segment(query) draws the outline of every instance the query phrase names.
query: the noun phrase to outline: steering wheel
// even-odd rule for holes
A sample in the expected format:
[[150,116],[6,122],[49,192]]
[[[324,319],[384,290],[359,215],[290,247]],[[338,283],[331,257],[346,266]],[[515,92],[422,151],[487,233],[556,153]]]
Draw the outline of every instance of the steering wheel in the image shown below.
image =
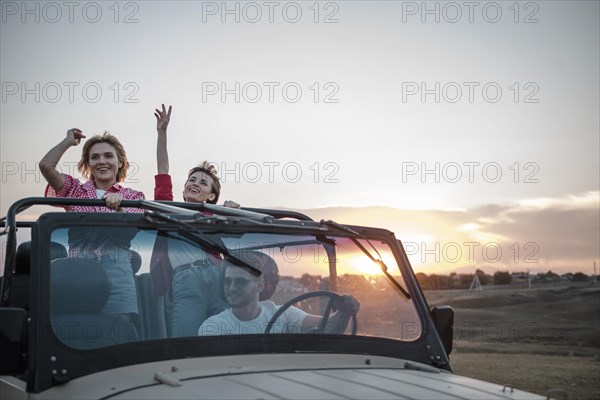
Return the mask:
[[[333,307],[334,303],[339,303],[343,301],[343,297],[335,292],[321,290],[319,291],[308,292],[295,297],[291,299],[281,306],[275,313],[269,322],[265,330],[265,334],[270,333],[273,325],[281,315],[295,303],[314,297],[328,297],[329,299],[318,328],[317,333],[324,333]],[[356,336],[357,330],[357,324],[356,313],[351,314],[351,334]]]

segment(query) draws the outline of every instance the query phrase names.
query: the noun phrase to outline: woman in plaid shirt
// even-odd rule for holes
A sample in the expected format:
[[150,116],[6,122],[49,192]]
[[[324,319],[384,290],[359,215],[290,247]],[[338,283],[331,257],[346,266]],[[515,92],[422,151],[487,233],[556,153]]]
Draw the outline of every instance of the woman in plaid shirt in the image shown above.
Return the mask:
[[[59,172],[56,167],[61,157],[70,147],[79,145],[84,136],[80,129],[74,128],[67,131],[66,138],[50,150],[39,163],[40,171],[48,183],[45,192],[46,197],[84,198],[91,199],[105,199],[106,207],[72,206],[65,206],[65,211],[78,212],[113,212],[118,210],[121,200],[144,199],[144,193],[119,185],[126,177],[129,165],[124,147],[116,137],[107,132],[102,135],[93,135],[84,145],[81,158],[78,164],[78,170],[87,180],[84,184],[74,177]],[[69,231],[69,256],[90,259],[96,259],[103,264],[111,280],[111,290],[107,301],[102,311],[106,313],[134,315],[138,313],[137,297],[131,261],[122,254],[128,254],[132,237],[115,237],[115,235],[98,233],[98,229],[83,227]],[[142,212],[138,209],[127,208],[127,212]]]

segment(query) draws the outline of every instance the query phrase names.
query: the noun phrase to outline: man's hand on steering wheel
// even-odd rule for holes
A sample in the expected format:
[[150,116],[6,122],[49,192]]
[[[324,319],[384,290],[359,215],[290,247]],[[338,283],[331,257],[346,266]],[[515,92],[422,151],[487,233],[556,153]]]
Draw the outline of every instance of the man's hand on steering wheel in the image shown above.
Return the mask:
[[360,304],[353,295],[341,295],[340,300],[335,303],[334,302],[334,306],[337,310],[346,315],[352,315],[358,313],[360,308]]
[[[310,298],[324,297],[329,299],[326,305],[322,316],[310,315],[304,318],[303,325],[310,317],[319,319],[315,322],[318,326],[315,333],[332,333],[343,334],[351,321],[351,335],[356,335],[357,331],[357,322],[356,313],[358,312],[360,305],[356,299],[350,295],[342,295],[329,291],[316,291],[305,293],[297,296],[289,300],[279,307],[267,325],[264,333],[270,333],[274,324],[281,315],[294,304]],[[314,331],[310,321],[309,326],[311,332]],[[337,310],[332,314],[334,309]]]

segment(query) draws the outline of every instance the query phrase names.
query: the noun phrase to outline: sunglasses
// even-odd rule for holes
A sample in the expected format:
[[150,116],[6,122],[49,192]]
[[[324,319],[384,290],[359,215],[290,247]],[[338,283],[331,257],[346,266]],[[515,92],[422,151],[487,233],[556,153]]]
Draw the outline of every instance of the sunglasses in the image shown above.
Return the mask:
[[224,283],[227,287],[231,285],[232,282],[236,286],[241,287],[245,287],[250,282],[256,281],[259,279],[250,279],[237,277],[235,278],[226,277],[225,279],[224,277]]

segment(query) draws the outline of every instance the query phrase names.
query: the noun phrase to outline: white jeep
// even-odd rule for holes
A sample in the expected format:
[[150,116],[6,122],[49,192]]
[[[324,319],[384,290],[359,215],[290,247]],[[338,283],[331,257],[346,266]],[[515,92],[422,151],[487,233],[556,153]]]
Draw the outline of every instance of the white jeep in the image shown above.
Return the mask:
[[[452,348],[453,310],[445,306],[429,308],[400,241],[388,230],[313,220],[302,214],[278,210],[248,209],[237,210],[202,204],[123,201],[123,207],[136,207],[138,212],[93,213],[71,212],[48,212],[33,221],[19,221],[19,212],[36,205],[102,205],[100,200],[24,198],[13,205],[4,219],[6,255],[0,306],[0,398],[10,399],[376,399],[542,399],[537,395],[453,374],[449,358]],[[200,259],[213,256],[212,265],[200,261],[183,264],[183,268],[215,268],[219,275],[215,285],[190,288],[223,302],[224,273],[221,264],[226,261],[252,271],[265,282],[260,300],[276,303],[278,311],[265,326],[259,324],[236,331],[219,331],[210,336],[197,335],[199,308],[184,309],[195,332],[191,335],[177,336],[173,329],[173,310],[180,298],[174,294],[173,260],[180,259],[182,248]],[[307,331],[291,325],[277,330],[272,328],[291,306],[318,318],[320,322]],[[118,287],[126,289],[129,281],[134,283],[124,292],[137,298],[137,313],[113,312],[105,306]],[[350,295],[361,305],[343,327],[330,330],[332,316],[342,303],[342,295]],[[261,252],[274,261],[276,268],[266,273],[241,255],[244,251]],[[157,243],[167,244],[167,256],[173,270],[165,270],[157,261]],[[128,267],[123,275],[110,273],[110,261]]]

